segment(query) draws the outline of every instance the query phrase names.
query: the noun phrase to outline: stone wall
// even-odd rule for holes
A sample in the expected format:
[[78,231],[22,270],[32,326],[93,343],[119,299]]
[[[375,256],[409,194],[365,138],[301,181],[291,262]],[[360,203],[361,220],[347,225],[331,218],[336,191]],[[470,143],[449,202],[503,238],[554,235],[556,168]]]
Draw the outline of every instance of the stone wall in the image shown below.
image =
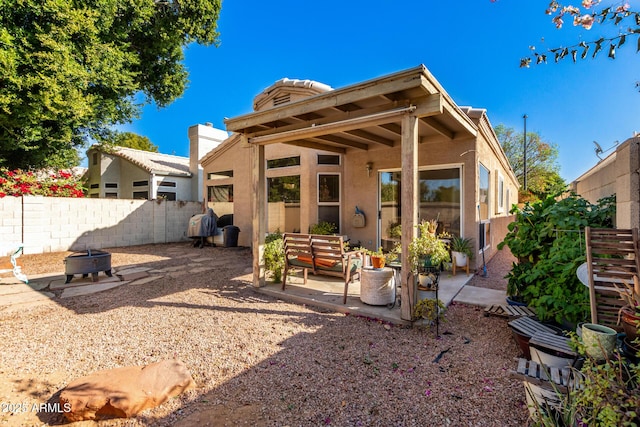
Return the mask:
[[176,242],[188,240],[186,233],[189,219],[192,215],[202,213],[202,204],[198,202],[130,200],[121,199],[66,198],[33,196],[5,197],[0,200],[0,256],[6,256],[23,244],[25,254],[65,251],[78,251],[145,244]]

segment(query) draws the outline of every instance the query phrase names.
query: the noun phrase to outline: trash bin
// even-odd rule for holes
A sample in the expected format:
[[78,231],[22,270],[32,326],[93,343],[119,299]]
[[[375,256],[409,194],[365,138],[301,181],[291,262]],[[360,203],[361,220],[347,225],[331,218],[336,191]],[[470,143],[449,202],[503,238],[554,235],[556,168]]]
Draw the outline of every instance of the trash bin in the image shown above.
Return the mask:
[[240,231],[239,227],[231,225],[223,227],[223,238],[225,247],[237,247],[238,243],[238,235]]

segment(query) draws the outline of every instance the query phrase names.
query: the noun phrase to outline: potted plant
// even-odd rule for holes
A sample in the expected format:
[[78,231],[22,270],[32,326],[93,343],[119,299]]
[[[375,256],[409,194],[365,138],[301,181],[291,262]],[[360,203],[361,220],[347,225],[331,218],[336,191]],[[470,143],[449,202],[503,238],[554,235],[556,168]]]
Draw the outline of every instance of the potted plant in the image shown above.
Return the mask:
[[452,254],[453,260],[457,267],[466,267],[469,259],[472,259],[473,253],[472,238],[464,238],[460,236],[454,236],[450,238],[450,247]]
[[426,298],[418,301],[414,309],[413,316],[414,314],[414,319],[423,319],[427,320],[429,325],[431,325],[437,321],[444,319],[445,306],[443,302],[438,299],[434,299]]
[[448,262],[450,259],[447,242],[441,239],[430,231],[433,221],[424,221],[417,225],[420,234],[410,242],[408,258],[413,272],[417,273],[420,267],[439,267],[442,262]]
[[622,300],[627,304],[619,310],[618,324],[622,323],[623,328],[628,340],[630,342],[638,338],[638,328],[640,328],[640,282],[637,276],[633,276],[633,285],[623,281],[623,287],[619,287],[614,283]]
[[385,254],[383,252],[382,247],[380,247],[375,251],[367,251],[367,253],[371,259],[371,263],[374,269],[379,269],[384,268],[385,264],[386,258]]
[[283,240],[282,234],[278,231],[277,231],[266,236],[263,256],[264,256],[265,267],[272,275],[274,283],[280,283],[285,263],[285,258]]

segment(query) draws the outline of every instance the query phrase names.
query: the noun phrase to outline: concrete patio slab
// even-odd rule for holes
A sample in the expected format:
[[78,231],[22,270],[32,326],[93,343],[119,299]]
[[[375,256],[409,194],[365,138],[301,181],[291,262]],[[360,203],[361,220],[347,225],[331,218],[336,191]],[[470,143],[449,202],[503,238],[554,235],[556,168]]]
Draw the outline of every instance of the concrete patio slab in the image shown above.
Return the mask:
[[471,305],[476,305],[485,307],[496,304],[506,304],[506,292],[497,290],[470,286],[465,286],[456,296],[453,301]]
[[68,298],[78,296],[86,295],[110,289],[130,283],[127,281],[118,281],[116,282],[101,283],[97,284],[70,288],[65,289],[59,298]]

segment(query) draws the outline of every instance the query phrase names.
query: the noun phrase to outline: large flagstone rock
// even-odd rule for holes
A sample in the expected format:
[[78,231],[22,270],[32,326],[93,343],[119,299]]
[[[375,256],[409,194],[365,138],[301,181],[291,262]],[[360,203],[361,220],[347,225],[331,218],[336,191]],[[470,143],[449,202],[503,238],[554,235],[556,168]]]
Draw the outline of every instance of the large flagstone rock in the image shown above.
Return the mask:
[[99,371],[84,377],[78,378],[67,385],[60,394],[60,406],[65,409],[65,416],[70,421],[76,421],[118,417],[131,417],[146,409],[152,408],[160,405],[169,399],[196,386],[184,363],[178,360],[165,360],[145,366],[135,366]]

